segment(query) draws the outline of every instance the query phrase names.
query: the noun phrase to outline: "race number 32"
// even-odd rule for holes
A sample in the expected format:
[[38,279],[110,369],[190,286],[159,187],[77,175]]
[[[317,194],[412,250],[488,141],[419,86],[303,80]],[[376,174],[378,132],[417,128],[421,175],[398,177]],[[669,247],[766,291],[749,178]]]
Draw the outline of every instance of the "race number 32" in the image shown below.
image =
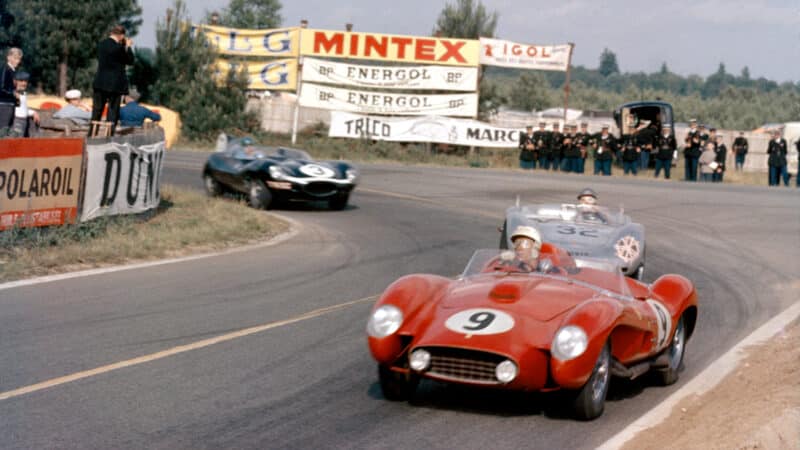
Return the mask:
[[454,332],[471,335],[484,335],[504,333],[512,329],[514,325],[514,321],[512,317],[503,311],[487,308],[476,308],[462,311],[450,316],[445,323],[446,327]]

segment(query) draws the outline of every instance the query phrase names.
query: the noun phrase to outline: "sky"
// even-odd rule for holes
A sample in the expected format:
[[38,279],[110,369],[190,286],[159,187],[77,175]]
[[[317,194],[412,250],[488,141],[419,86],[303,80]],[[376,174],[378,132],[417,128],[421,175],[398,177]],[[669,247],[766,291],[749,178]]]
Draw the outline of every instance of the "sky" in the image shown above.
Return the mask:
[[[669,70],[684,76],[692,74],[706,77],[716,72],[722,61],[728,73],[739,75],[746,65],[752,78],[764,77],[779,82],[800,82],[800,0],[673,0],[669,1],[577,0],[573,1],[507,0],[481,0],[487,10],[498,12],[497,38],[524,43],[542,45],[575,43],[573,64],[596,69],[602,51],[605,47],[615,53],[621,72],[656,72],[665,61]],[[431,35],[437,18],[449,0],[282,0],[283,26],[298,26],[301,19],[307,19],[311,28],[343,30],[346,23],[354,23],[354,31],[414,35]],[[155,21],[163,17],[172,0],[138,0],[143,10],[143,23],[135,40],[138,46],[155,47]],[[193,21],[202,21],[206,11],[222,10],[229,0],[187,0],[187,12]]]

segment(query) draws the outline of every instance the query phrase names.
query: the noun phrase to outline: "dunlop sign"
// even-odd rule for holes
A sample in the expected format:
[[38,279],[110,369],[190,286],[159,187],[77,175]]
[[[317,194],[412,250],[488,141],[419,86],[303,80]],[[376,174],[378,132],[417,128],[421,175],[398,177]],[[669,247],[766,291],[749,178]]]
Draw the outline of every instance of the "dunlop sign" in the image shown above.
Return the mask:
[[233,68],[237,68],[242,64],[246,65],[246,69],[248,74],[248,89],[255,90],[295,90],[297,81],[297,59],[280,59],[257,62],[232,62],[224,60],[217,60],[216,64],[219,75],[224,76]]
[[317,82],[369,88],[421,90],[422,89],[460,91],[477,91],[478,69],[473,67],[453,67],[428,65],[422,66],[381,66],[349,64],[322,60],[306,56],[303,63],[302,78],[304,82]]
[[271,29],[262,30],[238,29],[206,25],[194,25],[194,30],[202,31],[211,45],[215,47],[218,52],[223,55],[282,57],[296,57],[298,53],[299,28]]
[[474,93],[446,94],[436,95],[406,94],[399,94],[341,89],[309,83],[303,83],[299,100],[301,106],[334,110],[372,114],[401,115],[439,115],[473,117],[477,114],[478,104],[478,95]]
[[314,56],[405,62],[478,67],[479,44],[477,40],[409,36],[307,29],[301,29],[301,55]]
[[21,227],[59,225],[74,222],[77,212],[83,150],[83,139],[75,138],[29,138],[27,139],[2,139],[3,149],[0,153],[0,231],[14,226]]

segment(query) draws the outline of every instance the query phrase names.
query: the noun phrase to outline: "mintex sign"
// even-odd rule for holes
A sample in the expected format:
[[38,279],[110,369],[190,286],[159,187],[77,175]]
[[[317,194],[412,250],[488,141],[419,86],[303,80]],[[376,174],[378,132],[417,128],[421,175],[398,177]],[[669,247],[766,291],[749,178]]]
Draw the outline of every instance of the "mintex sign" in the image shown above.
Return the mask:
[[350,32],[307,29],[301,29],[301,55],[341,58],[364,59],[398,62],[423,63],[462,66],[478,66],[479,42],[475,40],[378,34],[373,33]]
[[79,138],[65,139],[30,138],[26,139],[0,139],[0,231],[16,226],[21,227],[58,225],[74,222],[77,215],[84,141]]

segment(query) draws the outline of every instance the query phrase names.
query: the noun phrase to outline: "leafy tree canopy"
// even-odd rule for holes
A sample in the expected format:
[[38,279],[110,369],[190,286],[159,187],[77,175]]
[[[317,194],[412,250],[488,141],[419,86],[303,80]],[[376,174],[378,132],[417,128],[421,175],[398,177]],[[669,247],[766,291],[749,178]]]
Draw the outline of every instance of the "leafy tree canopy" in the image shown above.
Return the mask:
[[605,48],[601,54],[600,58],[599,73],[605,77],[607,77],[613,74],[617,74],[620,72],[615,53],[614,53],[607,48]]
[[[279,0],[230,0],[229,5],[219,12],[219,16],[218,25],[234,28],[249,29],[267,29],[280,27],[283,19],[280,13],[282,6]],[[206,16],[207,23],[212,23],[211,16],[215,13],[209,12]]]
[[437,20],[436,25],[433,31],[434,35],[445,37],[469,39],[476,39],[480,37],[494,37],[497,24],[498,16],[497,12],[488,13],[486,9],[480,0],[476,4],[471,0],[456,0],[455,4],[447,3],[445,7],[441,12]]

